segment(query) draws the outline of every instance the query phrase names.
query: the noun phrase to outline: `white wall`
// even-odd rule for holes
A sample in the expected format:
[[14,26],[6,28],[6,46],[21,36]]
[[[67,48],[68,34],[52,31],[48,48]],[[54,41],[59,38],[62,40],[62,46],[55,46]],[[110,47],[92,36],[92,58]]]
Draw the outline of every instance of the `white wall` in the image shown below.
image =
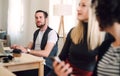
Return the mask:
[[0,30],[2,27],[2,22],[1,24],[2,18],[2,0],[0,0]]
[[8,0],[4,0],[3,3],[4,4],[3,7],[4,7],[3,12],[3,20],[2,18],[3,22],[2,20],[3,24],[2,22],[3,26],[3,29],[6,30],[7,30],[7,22],[8,10]]
[[[7,30],[7,17],[8,5],[8,0],[0,0],[0,29]],[[4,7],[4,8],[3,9],[3,7]]]

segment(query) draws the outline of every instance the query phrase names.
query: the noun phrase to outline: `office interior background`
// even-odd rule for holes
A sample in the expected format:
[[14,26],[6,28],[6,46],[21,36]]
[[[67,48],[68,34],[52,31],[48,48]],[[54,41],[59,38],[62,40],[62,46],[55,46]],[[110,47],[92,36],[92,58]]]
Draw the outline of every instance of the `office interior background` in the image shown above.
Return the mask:
[[61,1],[62,1],[62,4],[69,4],[72,5],[72,14],[68,16],[64,16],[64,24],[65,32],[66,36],[67,34],[72,27],[76,25],[77,21],[76,18],[77,20],[76,16],[77,12],[77,7],[79,3],[80,0],[5,0],[0,0],[0,30],[5,31],[6,31],[6,33],[10,36],[10,40],[11,44],[19,44],[25,46],[27,45],[30,40],[32,40],[32,38],[33,32],[38,28],[36,28],[34,15],[35,11],[40,9],[43,10],[47,11],[49,15],[49,26],[55,30],[57,33],[58,31],[60,20],[60,16],[58,16],[54,15],[53,9],[54,5],[59,4],[61,4]]

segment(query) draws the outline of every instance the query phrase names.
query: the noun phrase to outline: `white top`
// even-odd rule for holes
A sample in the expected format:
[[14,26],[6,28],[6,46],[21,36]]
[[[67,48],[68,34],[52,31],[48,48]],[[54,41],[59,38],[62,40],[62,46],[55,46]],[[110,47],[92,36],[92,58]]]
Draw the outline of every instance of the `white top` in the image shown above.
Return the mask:
[[[45,31],[39,31],[39,33],[36,39],[35,46],[35,50],[41,50],[40,46],[41,46],[42,37],[43,37]],[[48,34],[48,39],[47,44],[48,42],[55,43],[56,43],[58,38],[57,35],[57,33],[53,30],[51,30]]]

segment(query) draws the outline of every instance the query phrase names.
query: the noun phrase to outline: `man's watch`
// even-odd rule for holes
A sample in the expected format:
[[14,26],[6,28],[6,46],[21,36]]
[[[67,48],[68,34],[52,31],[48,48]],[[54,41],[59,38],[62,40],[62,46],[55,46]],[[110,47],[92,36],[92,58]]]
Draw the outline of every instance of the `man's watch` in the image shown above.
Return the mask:
[[27,49],[27,53],[30,53],[31,50],[29,49]]

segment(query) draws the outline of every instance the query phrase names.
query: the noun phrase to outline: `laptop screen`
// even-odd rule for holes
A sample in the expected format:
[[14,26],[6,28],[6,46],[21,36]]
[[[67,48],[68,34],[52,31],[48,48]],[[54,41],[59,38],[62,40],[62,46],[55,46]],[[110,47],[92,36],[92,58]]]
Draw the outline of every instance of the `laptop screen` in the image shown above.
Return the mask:
[[9,47],[4,47],[3,43],[4,42],[0,41],[0,53],[8,55],[11,54],[11,53],[13,49],[12,49]]

